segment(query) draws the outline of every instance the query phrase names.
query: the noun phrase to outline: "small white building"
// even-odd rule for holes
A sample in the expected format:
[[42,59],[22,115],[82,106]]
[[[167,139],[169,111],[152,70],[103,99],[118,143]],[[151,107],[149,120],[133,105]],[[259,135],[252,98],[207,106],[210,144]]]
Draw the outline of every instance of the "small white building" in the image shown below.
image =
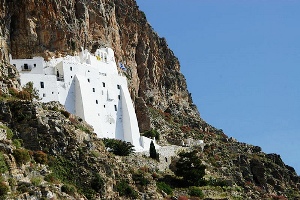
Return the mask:
[[33,82],[34,86],[38,91],[42,102],[58,101],[65,106],[67,111],[80,117],[93,126],[94,130],[100,138],[113,138],[123,140],[132,143],[137,151],[149,150],[151,139],[140,136],[138,124],[135,112],[128,88],[126,77],[118,72],[112,48],[102,48],[97,50],[94,55],[90,54],[87,50],[82,51],[78,56],[68,56],[60,58],[54,58],[47,62],[42,57],[35,57],[31,59],[12,59],[10,56],[10,63],[14,65],[20,73],[21,85],[24,85],[29,82]]

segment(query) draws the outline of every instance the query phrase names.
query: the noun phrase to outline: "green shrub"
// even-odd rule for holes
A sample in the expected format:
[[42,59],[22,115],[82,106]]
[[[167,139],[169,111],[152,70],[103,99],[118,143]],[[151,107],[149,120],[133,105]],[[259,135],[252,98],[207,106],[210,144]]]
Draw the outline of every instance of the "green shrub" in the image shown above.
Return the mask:
[[9,187],[3,182],[1,182],[0,185],[0,197],[5,197],[5,196],[8,192],[9,191]]
[[8,180],[10,186],[15,186],[17,182],[17,180],[13,178],[10,177]]
[[74,163],[67,159],[61,156],[60,156],[56,158],[52,157],[49,157],[48,162],[51,169],[53,173],[53,177],[54,176],[58,179],[63,181],[64,182],[69,182],[74,181],[75,183],[75,178],[76,178],[72,172],[76,169],[76,165]]
[[210,177],[208,181],[207,182],[208,185],[215,186],[219,186],[223,187],[228,186],[228,184],[225,180],[221,179],[217,179]]
[[[48,155],[48,164],[53,174],[49,175],[46,180],[53,181],[57,180],[66,185],[61,190],[66,191],[73,192],[72,188],[69,188],[70,185],[75,187],[77,192],[84,195],[88,199],[95,199],[96,193],[94,189],[97,189],[101,197],[101,193],[103,186],[100,190],[101,181],[101,177],[95,177],[98,175],[92,174],[92,171],[84,171],[83,175],[83,168],[77,167],[81,164],[78,163],[83,161],[81,160],[77,160],[75,161],[71,159],[60,156],[54,157]],[[94,177],[90,180],[89,177]],[[104,180],[102,185],[105,185]],[[93,184],[93,189],[92,187]]]
[[94,150],[90,151],[91,155],[96,158],[99,157],[101,156],[99,155],[101,155],[99,151],[92,151]]
[[7,170],[8,172],[8,169],[4,156],[2,152],[0,152],[0,172],[1,174],[6,172]]
[[30,156],[28,151],[24,149],[15,149],[13,153],[14,156],[16,160],[17,164],[22,165],[20,164],[28,163],[26,162],[30,161]]
[[44,179],[45,181],[56,184],[60,182],[58,178],[57,180],[57,177],[52,173],[49,174],[44,177]]
[[[88,184],[87,180],[82,177],[82,168],[79,168],[77,163],[73,161],[62,156],[52,157],[53,156],[48,156],[48,165],[49,165],[52,172],[47,179],[47,180],[56,182],[54,181],[60,182],[66,184],[61,189],[67,193],[68,192],[72,193],[73,189],[69,187],[74,186],[72,187],[77,188],[79,193],[84,194],[89,199],[93,199],[95,193],[93,189],[90,189],[92,185]],[[79,159],[78,162],[80,162]]]
[[228,186],[228,184],[226,180],[218,180],[216,183],[217,186],[226,187]]
[[18,185],[17,189],[19,192],[24,193],[29,192],[29,189],[31,185],[30,183],[22,182]]
[[103,141],[105,146],[111,149],[109,151],[114,153],[116,155],[123,156],[127,156],[133,152],[134,151],[133,147],[135,147],[129,142],[123,141],[115,139],[104,138]]
[[125,180],[121,180],[116,186],[116,189],[120,196],[125,196],[133,198],[137,198],[138,196],[137,192],[130,186],[129,185]]
[[51,110],[55,111],[59,111],[58,107],[56,106],[54,106],[50,108]]
[[17,89],[10,87],[12,88],[7,89],[9,90],[9,94],[12,96],[16,97],[18,94],[18,90]]
[[75,127],[87,133],[91,134],[91,132],[88,128],[83,125],[79,124],[75,124]]
[[140,172],[133,174],[133,177],[132,177],[134,181],[138,182],[141,186],[147,186],[150,182],[145,176],[145,172]]
[[48,161],[48,159],[47,154],[42,151],[37,151],[33,153],[34,160],[38,163],[42,164],[46,164]]
[[85,197],[90,200],[91,199],[95,199],[96,192],[91,188],[87,187],[78,191],[79,192],[83,194],[84,194]]
[[192,196],[203,198],[204,196],[204,195],[201,189],[197,187],[192,186],[194,187],[190,187],[189,191],[189,195]]
[[160,139],[160,135],[156,130],[152,129],[150,130],[149,130],[143,133],[143,136],[150,138],[156,138],[154,139],[158,140]]
[[94,175],[94,177],[91,182],[91,188],[97,192],[101,192],[103,190],[104,186],[104,182],[101,176],[97,173],[97,174]]
[[[32,196],[35,194],[35,191],[31,189],[31,191],[30,189],[28,193],[31,197]],[[39,200],[47,200],[45,198],[43,199],[43,197]]]
[[70,195],[74,194],[76,192],[76,188],[72,185],[68,184],[66,184],[61,187],[61,191],[66,193]]
[[7,139],[11,140],[13,136],[13,133],[11,129],[7,129],[6,131],[7,137]]
[[23,145],[23,140],[21,139],[14,139],[13,141],[13,145],[18,149],[19,148]]
[[42,178],[40,177],[32,177],[31,179],[31,183],[35,186],[37,186],[41,184],[42,180]]
[[156,185],[158,189],[165,192],[166,194],[171,195],[173,193],[173,189],[167,184],[164,182],[157,182]]
[[0,125],[0,128],[5,130],[6,132],[7,139],[12,139],[13,135],[13,134],[12,130],[8,127],[4,125]]

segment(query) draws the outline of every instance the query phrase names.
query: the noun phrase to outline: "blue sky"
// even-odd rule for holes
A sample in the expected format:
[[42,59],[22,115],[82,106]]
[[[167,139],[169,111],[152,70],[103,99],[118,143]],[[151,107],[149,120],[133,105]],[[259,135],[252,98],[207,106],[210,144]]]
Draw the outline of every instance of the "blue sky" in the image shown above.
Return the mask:
[[145,12],[148,21],[160,37],[165,37],[169,46],[178,58],[181,64],[181,71],[186,77],[189,91],[203,119],[217,128],[222,129],[229,137],[233,137],[242,142],[260,146],[264,152],[280,154],[284,162],[294,168],[300,175],[300,54],[300,1],[284,0],[247,0],[190,0],[186,1],[180,0],[137,0],[140,9]]

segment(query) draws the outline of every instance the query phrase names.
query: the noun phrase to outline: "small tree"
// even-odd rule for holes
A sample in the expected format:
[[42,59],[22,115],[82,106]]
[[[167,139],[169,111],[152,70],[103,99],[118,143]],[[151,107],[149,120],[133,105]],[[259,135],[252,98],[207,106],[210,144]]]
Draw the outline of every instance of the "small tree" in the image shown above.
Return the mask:
[[149,149],[150,153],[150,157],[154,159],[156,159],[156,154],[157,154],[155,146],[153,142],[154,141],[151,141],[150,146],[150,151]]
[[47,154],[42,151],[38,151],[34,152],[33,156],[35,161],[38,163],[45,164],[48,162],[48,158]]
[[15,158],[17,163],[20,165],[24,164],[30,161],[30,156],[27,150],[23,149],[15,149],[13,153],[13,154]]
[[143,136],[150,138],[155,138],[157,140],[161,139],[160,138],[160,134],[154,129],[150,129],[152,130],[149,130],[143,133]]
[[198,157],[197,155],[197,151],[193,150],[195,151],[189,152],[183,152],[179,154],[180,157],[176,164],[176,168],[175,173],[178,176],[183,177],[183,180],[189,185],[193,185],[198,186],[203,185],[204,181],[203,176],[204,178],[205,172],[205,165],[202,165],[201,161]]
[[105,185],[102,177],[97,173],[94,176],[94,177],[91,182],[91,188],[95,191],[101,193],[104,188],[104,184]]
[[[33,82],[29,82],[27,83],[22,87],[23,91],[28,93],[29,95],[29,100],[37,99],[38,100],[40,99],[39,96],[38,90],[37,89],[33,87]],[[26,94],[25,96],[27,96]]]
[[114,153],[116,155],[123,156],[127,156],[133,152],[134,150],[134,146],[129,142],[124,141],[115,139],[104,138],[103,141],[105,146],[111,149],[109,151]]

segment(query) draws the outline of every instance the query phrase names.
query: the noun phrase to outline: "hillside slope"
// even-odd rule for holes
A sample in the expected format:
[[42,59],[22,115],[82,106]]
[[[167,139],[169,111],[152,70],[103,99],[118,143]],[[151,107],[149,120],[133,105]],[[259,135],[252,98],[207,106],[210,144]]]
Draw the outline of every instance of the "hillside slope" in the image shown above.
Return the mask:
[[[201,119],[198,111],[187,89],[185,78],[180,71],[180,63],[168,46],[164,38],[160,38],[147,21],[144,13],[140,11],[134,0],[95,1],[77,0],[66,1],[48,0],[43,1],[33,0],[14,0],[10,1],[0,0],[0,55],[1,61],[0,76],[1,93],[0,112],[1,130],[5,133],[0,144],[4,162],[8,167],[4,174],[3,180],[9,189],[11,197],[26,198],[36,196],[45,198],[52,195],[67,199],[88,197],[93,198],[120,199],[137,197],[155,200],[167,195],[155,186],[158,181],[164,180],[174,187],[174,195],[179,196],[188,195],[187,189],[177,187],[172,180],[167,179],[172,172],[167,169],[166,173],[156,170],[157,162],[151,162],[141,155],[136,155],[131,158],[119,157],[107,152],[101,140],[97,139],[90,128],[74,116],[64,116],[63,108],[57,104],[41,104],[19,99],[18,92],[21,88],[18,82],[18,75],[15,69],[7,63],[10,52],[14,58],[29,58],[35,56],[43,56],[46,60],[53,56],[60,56],[77,53],[82,46],[92,51],[101,46],[113,47],[118,62],[123,62],[127,68],[131,95],[134,100],[141,132],[154,129],[160,132],[160,145],[180,145],[185,138],[203,139],[206,143],[205,150],[197,155],[207,167],[206,178],[211,184],[201,187],[206,198],[251,199],[295,199],[299,198],[300,180],[293,168],[284,164],[279,155],[262,153],[259,147],[237,142]],[[28,150],[32,157],[24,163],[14,164],[17,150],[20,146],[16,141],[23,140],[22,149]],[[140,191],[136,197],[134,192],[127,196],[116,189],[124,179],[129,186],[129,191]],[[40,164],[34,156],[40,151],[47,155],[50,161]],[[144,186],[142,180],[133,178],[142,176],[150,181]],[[44,178],[53,173],[60,180]],[[37,183],[34,174],[42,179]],[[138,169],[134,163],[143,163]],[[7,132],[12,132],[12,137],[8,138]],[[40,173],[42,166],[46,173]],[[77,191],[70,186],[76,186]],[[38,194],[32,191],[41,191]]]

